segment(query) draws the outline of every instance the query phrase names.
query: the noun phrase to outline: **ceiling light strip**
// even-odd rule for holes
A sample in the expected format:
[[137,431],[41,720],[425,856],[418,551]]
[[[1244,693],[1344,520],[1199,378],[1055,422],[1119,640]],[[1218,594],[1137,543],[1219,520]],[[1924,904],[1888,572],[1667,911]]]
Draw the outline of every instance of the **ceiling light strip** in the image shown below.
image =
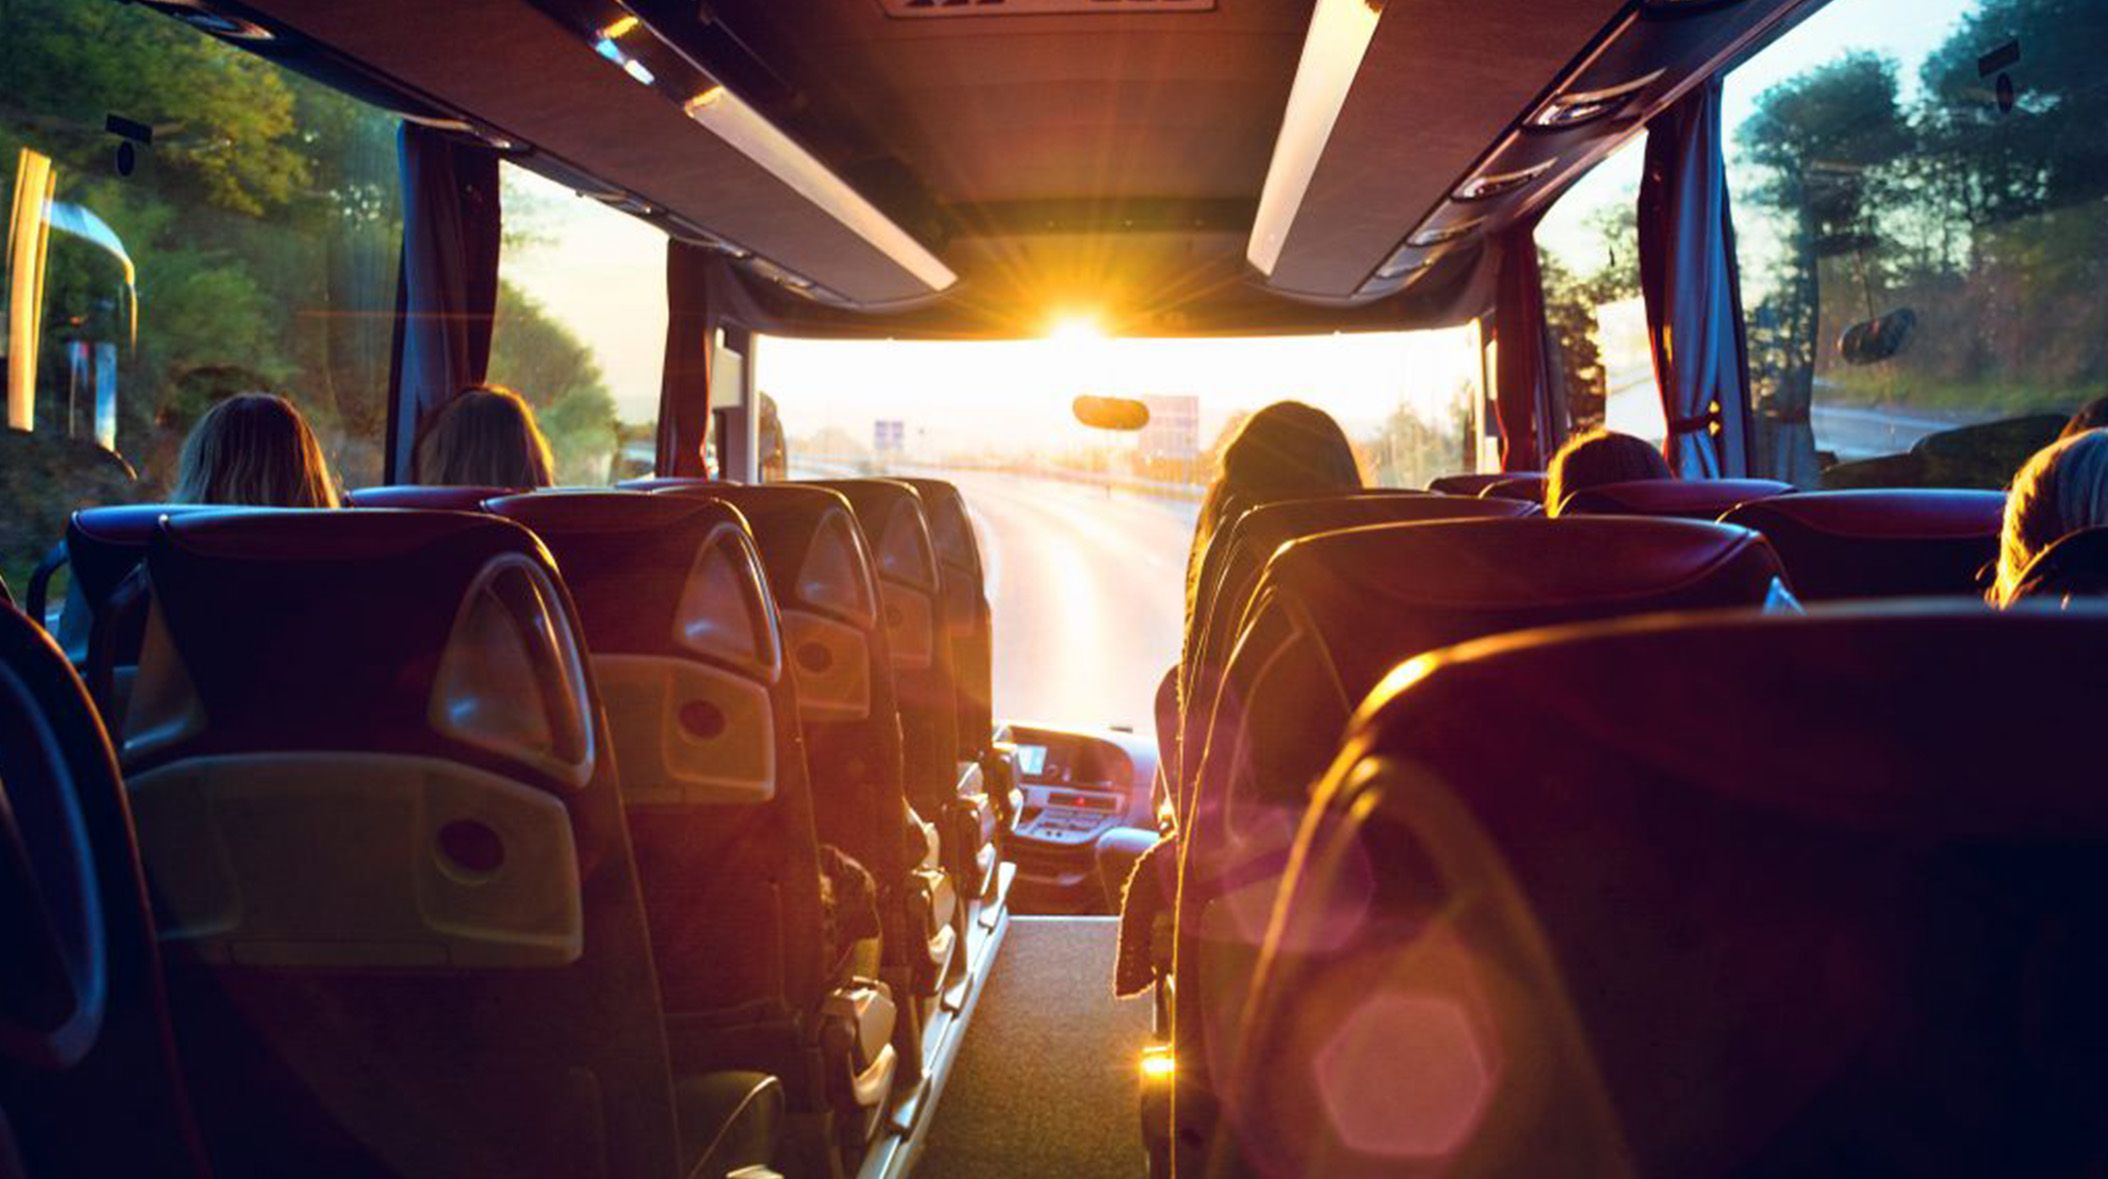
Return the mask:
[[683,105],[690,118],[813,203],[936,292],[947,289],[957,281],[957,275],[924,246],[747,103],[720,85],[702,92]]
[[1272,275],[1327,143],[1371,41],[1381,13],[1375,0],[1317,0],[1270,164],[1247,249],[1247,258],[1262,273]]

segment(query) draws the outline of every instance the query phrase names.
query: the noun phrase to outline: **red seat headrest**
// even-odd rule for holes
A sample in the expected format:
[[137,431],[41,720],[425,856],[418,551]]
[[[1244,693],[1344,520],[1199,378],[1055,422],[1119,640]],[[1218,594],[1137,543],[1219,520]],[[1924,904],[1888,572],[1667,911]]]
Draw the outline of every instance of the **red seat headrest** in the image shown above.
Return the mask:
[[2006,497],[1999,492],[1951,489],[1894,489],[1801,493],[1750,501],[1725,513],[1723,520],[1759,530],[1771,541],[1787,568],[1797,594],[1807,600],[1932,595],[1967,595],[1979,591],[1979,573],[1995,558]]
[[504,496],[519,494],[522,489],[491,486],[453,486],[387,485],[360,489],[349,492],[346,497],[347,506],[357,508],[387,508],[480,511],[486,501]]
[[1605,484],[1572,492],[1558,507],[1559,516],[1616,514],[1710,520],[1743,503],[1793,492],[1792,484],[1766,479],[1659,479]]

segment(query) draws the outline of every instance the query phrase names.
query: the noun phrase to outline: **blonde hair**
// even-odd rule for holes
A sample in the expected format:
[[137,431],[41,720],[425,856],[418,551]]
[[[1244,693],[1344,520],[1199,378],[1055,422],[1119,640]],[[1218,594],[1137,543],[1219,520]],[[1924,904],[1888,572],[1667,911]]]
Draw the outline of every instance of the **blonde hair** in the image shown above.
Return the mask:
[[441,408],[425,426],[414,451],[415,482],[435,486],[487,486],[525,489],[547,487],[553,483],[553,461],[547,440],[538,427],[532,408],[514,390],[497,384],[467,388]]
[[2043,550],[2074,531],[2108,525],[2108,429],[2095,429],[2060,439],[2031,457],[2014,478],[2006,503],[1995,581],[1987,596],[1993,606],[2012,605],[2028,566]]
[[335,508],[338,504],[336,490],[319,442],[297,407],[282,397],[263,393],[243,393],[213,404],[200,418],[184,442],[170,499],[179,503],[302,508]]
[[1596,429],[1569,439],[1555,455],[1548,467],[1544,505],[1547,516],[1557,516],[1564,501],[1577,491],[1618,482],[1672,479],[1673,474],[1660,450],[1632,435]]

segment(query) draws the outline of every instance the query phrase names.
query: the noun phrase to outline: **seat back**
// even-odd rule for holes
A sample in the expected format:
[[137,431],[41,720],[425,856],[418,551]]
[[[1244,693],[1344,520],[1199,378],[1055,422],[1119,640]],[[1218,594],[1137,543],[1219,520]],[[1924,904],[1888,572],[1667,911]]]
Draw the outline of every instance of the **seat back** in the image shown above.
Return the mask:
[[0,1175],[203,1174],[203,1165],[173,1049],[155,942],[123,788],[104,729],[68,661],[37,624],[11,608],[0,607],[0,877],[0,948],[8,981],[0,987]]
[[1225,1143],[1257,1174],[1530,1173],[1551,1157],[1576,1174],[2071,1173],[2104,1152],[2098,995],[2108,972],[2108,802],[2083,739],[2108,693],[2108,614],[2008,614],[1946,606],[1780,618],[1655,619],[1571,628],[1472,644],[1402,667],[1363,708],[1305,823],[1238,1051]]
[[145,619],[144,597],[127,587],[129,579],[143,564],[148,544],[161,518],[207,511],[241,510],[189,504],[137,504],[82,509],[72,514],[63,543],[70,579],[57,630],[58,640],[82,674],[108,725],[121,716],[122,698],[137,660]]
[[1722,521],[1752,528],[1764,534],[1789,572],[1797,596],[1807,600],[1980,594],[1983,573],[1996,557],[2006,497],[1997,492],[1941,489],[1901,489],[1798,493],[1754,500],[1726,512]]
[[1547,475],[1536,473],[1518,475],[1487,484],[1478,494],[1477,498],[1519,500],[1539,505],[1543,503],[1548,480]]
[[952,645],[946,638],[942,580],[926,514],[915,488],[897,481],[873,479],[822,481],[814,485],[837,491],[849,500],[872,555],[893,668],[902,735],[904,777],[910,801],[925,818],[937,817],[957,796],[959,773],[956,752],[959,747],[956,675]]
[[1651,612],[1761,606],[1775,594],[1783,573],[1762,537],[1743,528],[1679,520],[1518,518],[1385,525],[1325,533],[1286,545],[1269,562],[1225,674],[1181,824],[1184,850],[1178,911],[1178,1088],[1204,1087],[1228,1046],[1294,831],[1356,705],[1400,661],[1466,640],[1538,626]]
[[[617,763],[669,1024],[680,1028],[683,1016],[767,1003],[792,1012],[816,1010],[840,949],[824,938],[818,845],[794,684],[787,673],[776,609],[742,516],[725,502],[614,490],[524,494],[491,500],[490,511],[530,528],[551,550],[580,616]],[[676,1034],[675,1059],[691,1059],[682,1035]]]
[[1541,472],[1485,472],[1453,474],[1439,477],[1430,482],[1428,489],[1438,493],[1473,498],[1477,497],[1489,486],[1513,479],[1542,474]]
[[543,545],[511,521],[453,512],[288,510],[194,515],[164,521],[147,557],[153,605],[122,746],[149,884],[159,906],[178,1040],[216,1166],[242,1173],[294,1173],[315,1164],[382,1173],[509,1175],[667,1175],[677,1167],[667,1055],[633,857],[576,617]]
[[2061,539],[2039,554],[2024,571],[2018,595],[2019,600],[2068,603],[2072,599],[2108,596],[2108,528],[2094,528],[2074,533]]
[[733,505],[747,520],[779,612],[787,663],[795,682],[820,839],[846,850],[883,882],[899,881],[912,865],[905,862],[901,831],[906,802],[902,777],[901,737],[891,664],[871,558],[851,507],[838,492],[800,484],[738,484],[692,479],[662,478],[623,485],[653,487],[660,496],[715,499]]
[[521,493],[521,489],[490,486],[431,486],[410,484],[377,486],[350,491],[345,498],[346,506],[361,508],[381,508],[480,511],[486,501]]
[[1254,590],[1267,561],[1285,543],[1326,532],[1375,524],[1461,519],[1510,518],[1534,514],[1535,505],[1511,500],[1474,500],[1417,493],[1376,491],[1269,503],[1242,513],[1209,547],[1213,570],[1204,561],[1205,608],[1196,604],[1197,625],[1184,678],[1180,749],[1193,748],[1193,758],[1182,757],[1174,780],[1188,785],[1223,669],[1240,630]]
[[1557,507],[1558,515],[1631,515],[1712,521],[1741,504],[1794,492],[1792,484],[1762,479],[1657,479],[1604,484],[1571,492]]
[[954,484],[936,479],[916,478],[900,480],[918,491],[927,516],[942,586],[944,625],[952,649],[957,692],[958,759],[973,762],[987,753],[993,737],[992,680],[992,623],[980,552],[965,500]]

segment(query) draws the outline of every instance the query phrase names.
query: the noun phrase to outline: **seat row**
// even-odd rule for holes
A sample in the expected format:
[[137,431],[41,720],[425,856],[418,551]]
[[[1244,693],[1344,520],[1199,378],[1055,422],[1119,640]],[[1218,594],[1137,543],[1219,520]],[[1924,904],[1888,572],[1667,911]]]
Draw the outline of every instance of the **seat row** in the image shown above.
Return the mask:
[[[164,992],[173,1033],[167,1104],[196,1130],[142,1139],[215,1173],[720,1174],[754,1163],[812,1175],[849,1169],[921,1113],[922,1074],[965,1007],[972,942],[987,952],[1000,910],[986,697],[987,618],[969,531],[931,530],[925,508],[963,513],[949,487],[856,481],[833,488],[699,485],[509,496],[469,489],[391,489],[361,498],[418,506],[338,511],[99,509],[78,513],[69,531],[68,635],[117,744],[139,846],[106,832],[91,862],[144,877],[164,961],[159,972],[131,962],[133,989]],[[22,714],[118,787],[101,729],[57,651],[16,615],[14,656],[43,678]],[[83,770],[44,777],[77,795]]]
[[[1152,1146],[1198,1165],[1211,1142],[1221,1147],[1224,1093],[1275,1062],[1237,1057],[1270,924],[1279,933],[1283,880],[1310,821],[1314,784],[1341,771],[1341,736],[1364,701],[1400,665],[1458,643],[1535,628],[1601,623],[1638,615],[1740,608],[1753,614],[1799,614],[1796,594],[1812,600],[1976,594],[1978,570],[1995,555],[2002,500],[1993,493],[1866,492],[1783,495],[1781,487],[1715,484],[1614,484],[1601,503],[1550,521],[1525,499],[1412,492],[1363,492],[1252,507],[1219,532],[1203,557],[1187,663],[1177,670],[1181,714],[1164,754],[1180,846],[1172,946],[1158,950],[1176,1079],[1145,1097]],[[1510,741],[1537,742],[1539,716],[1558,705],[1540,693],[1471,716],[1452,715],[1448,727],[1479,727]],[[1661,758],[1676,759],[1680,732],[1667,727],[1627,739],[1659,738]],[[1446,742],[1449,728],[1419,730],[1419,741]],[[1327,1163],[1261,1173],[1331,1173]],[[1312,1019],[1345,1009],[1319,1004]]]

